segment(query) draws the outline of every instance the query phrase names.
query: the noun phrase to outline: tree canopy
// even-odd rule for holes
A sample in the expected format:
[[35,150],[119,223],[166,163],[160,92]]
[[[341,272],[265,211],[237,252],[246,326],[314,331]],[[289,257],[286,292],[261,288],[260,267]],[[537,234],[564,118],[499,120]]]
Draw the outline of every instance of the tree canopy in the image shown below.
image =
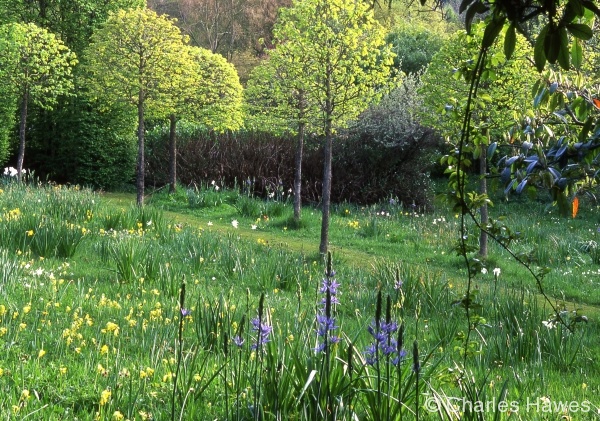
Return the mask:
[[26,138],[28,105],[32,103],[44,109],[51,109],[57,102],[58,96],[70,94],[73,88],[72,77],[72,68],[77,62],[76,56],[59,40],[50,32],[33,24],[12,23],[0,26],[0,82],[2,86],[3,102],[9,103],[17,101],[20,108],[20,139],[17,166],[19,181],[22,173]]
[[364,3],[351,0],[308,0],[294,2],[291,8],[282,9],[279,20],[274,32],[278,54],[287,61],[286,69],[295,80],[296,88],[304,91],[309,105],[316,108],[321,114],[319,131],[325,138],[322,206],[323,210],[320,251],[325,254],[328,250],[329,214],[331,187],[331,149],[334,130],[345,125],[359,114],[388,84],[393,55],[385,41],[385,30],[375,19],[372,13]]
[[119,11],[111,15],[105,24],[92,37],[92,41],[85,54],[85,64],[88,76],[87,84],[91,97],[97,99],[109,107],[114,104],[123,104],[138,112],[138,153],[136,173],[137,201],[139,205],[143,204],[145,163],[144,156],[144,123],[147,113],[156,118],[165,118],[171,114],[176,107],[177,99],[174,91],[175,81],[186,73],[185,68],[190,66],[189,57],[184,48],[186,39],[168,16],[160,16],[148,9],[133,9]]

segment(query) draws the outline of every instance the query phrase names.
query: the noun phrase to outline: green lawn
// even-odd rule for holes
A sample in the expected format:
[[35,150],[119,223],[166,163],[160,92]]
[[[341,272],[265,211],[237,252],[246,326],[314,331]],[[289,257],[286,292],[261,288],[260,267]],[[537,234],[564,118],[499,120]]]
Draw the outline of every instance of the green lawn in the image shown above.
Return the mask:
[[[461,260],[452,250],[460,218],[440,206],[434,213],[411,212],[389,204],[367,207],[337,205],[332,216],[331,235],[334,277],[326,277],[323,257],[317,253],[320,224],[319,209],[304,208],[302,228],[293,229],[290,205],[284,201],[259,201],[225,189],[152,195],[143,209],[133,207],[134,195],[102,194],[54,186],[36,188],[7,184],[0,195],[1,240],[0,337],[0,413],[6,419],[80,420],[145,419],[325,419],[408,419],[455,419],[517,419],[597,419],[600,390],[598,317],[600,310],[597,207],[584,203],[576,219],[562,219],[540,202],[500,203],[492,209],[493,218],[505,214],[512,228],[524,234],[513,246],[531,257],[534,266],[552,266],[552,272],[544,278],[544,289],[552,302],[545,302],[530,276],[498,246],[492,246],[483,272],[475,276],[475,302],[481,305],[470,334],[464,309],[459,305],[467,278]],[[464,410],[466,402],[505,402],[511,411],[495,406],[483,412]],[[550,304],[560,309],[573,330],[555,322]]]

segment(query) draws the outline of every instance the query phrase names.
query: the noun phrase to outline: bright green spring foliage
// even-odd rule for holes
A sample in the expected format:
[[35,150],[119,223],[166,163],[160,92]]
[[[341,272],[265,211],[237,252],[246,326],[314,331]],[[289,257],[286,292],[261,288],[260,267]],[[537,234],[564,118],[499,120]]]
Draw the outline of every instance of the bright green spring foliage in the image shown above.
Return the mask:
[[103,27],[92,35],[92,41],[85,55],[85,62],[88,78],[87,84],[91,97],[97,99],[108,107],[121,104],[130,107],[132,112],[137,109],[138,121],[138,153],[136,174],[137,200],[138,205],[143,205],[145,179],[144,174],[145,163],[144,150],[144,128],[146,116],[150,115],[155,118],[165,118],[174,113],[178,105],[178,88],[184,79],[189,77],[192,64],[185,48],[186,38],[168,17],[159,15],[148,9],[120,10],[111,15]]
[[[518,49],[508,61],[503,53],[502,36],[486,55],[486,68],[476,92],[473,121],[479,131],[491,132],[496,139],[531,109],[530,91],[537,78],[537,72],[527,58],[532,52],[524,38],[518,36]],[[470,36],[463,31],[455,33],[434,57],[423,78],[422,92],[424,96],[426,111],[425,120],[437,129],[452,142],[456,142],[460,136],[462,121],[461,117],[466,103],[471,82],[472,69],[476,60],[484,29],[482,25],[473,26]]]
[[198,122],[213,130],[220,132],[227,130],[235,130],[241,127],[243,123],[242,102],[243,90],[235,67],[222,56],[206,49],[188,45],[187,50],[192,67],[190,77],[181,87],[179,98],[182,102],[180,109],[183,118]]
[[136,108],[140,105],[155,117],[164,117],[170,114],[175,102],[172,93],[174,84],[173,79],[180,77],[188,56],[183,53],[186,40],[179,30],[167,16],[160,16],[148,9],[130,9],[113,13],[106,22],[92,37],[92,41],[86,52],[84,62],[88,77],[86,86],[92,96],[108,106],[115,103],[124,103]]
[[363,2],[352,0],[307,0],[295,1],[292,7],[282,9],[278,23],[273,31],[281,64],[285,63],[288,77],[294,78],[297,89],[303,89],[323,114],[321,131],[325,131],[326,121],[330,121],[333,126],[340,127],[356,117],[362,111],[376,98],[377,88],[383,88],[388,83],[389,71],[393,57],[390,49],[385,42],[386,30],[374,18],[372,13]]
[[57,102],[58,96],[70,94],[73,88],[72,77],[72,68],[77,62],[76,56],[53,34],[33,24],[10,23],[0,27],[0,79],[2,102],[7,103],[18,103],[21,109],[20,138],[17,169],[20,177],[23,164],[27,123],[27,108],[30,103],[34,104],[44,109],[51,109]]
[[355,0],[306,0],[294,2],[291,8],[282,9],[278,23],[274,30],[276,50],[281,61],[279,68],[285,68],[288,77],[295,81],[293,88],[302,92],[307,104],[320,114],[316,132],[324,134],[325,150],[322,204],[323,214],[322,222],[320,252],[325,254],[328,248],[329,214],[331,187],[332,138],[335,128],[342,127],[367,107],[390,83],[390,68],[393,62],[393,55],[385,40],[385,30],[374,18],[373,14],[363,2]]

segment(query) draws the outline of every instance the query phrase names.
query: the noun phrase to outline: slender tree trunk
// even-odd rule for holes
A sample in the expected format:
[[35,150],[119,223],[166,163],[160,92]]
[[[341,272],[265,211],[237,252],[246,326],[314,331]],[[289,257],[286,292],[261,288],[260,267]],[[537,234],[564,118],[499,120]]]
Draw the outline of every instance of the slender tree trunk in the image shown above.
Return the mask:
[[322,187],[322,216],[321,239],[319,251],[323,254],[328,253],[329,233],[329,224],[331,193],[332,171],[332,128],[333,102],[331,90],[331,76],[333,72],[329,56],[327,60],[326,77],[325,108],[325,114],[326,118],[325,123],[324,167]]
[[138,151],[136,173],[137,203],[138,206],[143,206],[144,198],[145,176],[144,142],[144,94],[143,90],[140,90],[138,100]]
[[[487,194],[487,150],[486,145],[482,143],[480,146],[481,150],[479,160],[480,183],[479,188],[479,194]],[[480,242],[479,255],[485,258],[488,254],[488,238],[487,233],[482,230],[480,233]],[[488,223],[488,208],[487,203],[480,207],[481,226],[485,228]]]
[[22,173],[24,161],[26,134],[27,121],[28,105],[29,91],[26,89],[21,100],[20,120],[19,135],[19,147],[17,161],[17,178],[18,182],[22,182]]
[[295,154],[295,163],[294,186],[294,221],[298,223],[301,219],[301,210],[302,206],[301,189],[302,181],[301,177],[302,173],[302,167],[303,149],[304,139],[305,123],[299,123],[297,143]]
[[302,203],[301,192],[302,178],[301,180],[302,172],[302,164],[305,129],[306,124],[304,120],[305,108],[304,99],[304,95],[300,92],[299,105],[299,120],[297,142],[295,153],[295,162],[294,185],[294,222],[299,223],[301,219],[301,213]]
[[329,116],[326,121],[325,134],[324,157],[323,185],[322,187],[322,216],[321,239],[319,251],[324,254],[326,254],[328,250],[329,236],[329,224],[330,208],[331,194],[332,172],[332,124],[331,119]]
[[169,177],[170,183],[169,192],[174,194],[176,190],[177,176],[177,156],[176,133],[176,117],[173,113],[170,117],[169,147],[169,162],[170,172]]

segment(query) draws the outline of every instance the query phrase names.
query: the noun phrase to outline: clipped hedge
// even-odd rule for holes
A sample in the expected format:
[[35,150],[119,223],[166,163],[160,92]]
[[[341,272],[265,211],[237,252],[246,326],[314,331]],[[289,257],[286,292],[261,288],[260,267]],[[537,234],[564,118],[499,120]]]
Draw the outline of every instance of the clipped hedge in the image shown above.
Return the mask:
[[[339,136],[334,143],[332,200],[338,203],[346,201],[358,204],[372,204],[393,198],[408,204],[414,203],[421,207],[428,206],[431,198],[431,189],[428,171],[435,159],[433,154],[438,148],[438,138],[430,131],[423,128],[397,143],[382,143],[372,135],[360,131],[354,132],[349,131]],[[267,133],[243,131],[232,133],[217,134],[184,126],[178,136],[178,177],[181,184],[191,186],[216,180],[227,186],[242,186],[249,178],[253,183],[253,193],[262,196],[281,185],[286,191],[291,188],[293,180],[295,139],[291,137],[277,137]],[[148,133],[148,163],[146,179],[150,187],[159,188],[168,183],[168,128],[161,128]],[[303,200],[317,204],[320,200],[322,172],[322,152],[319,138],[313,137],[306,140],[303,164]]]

